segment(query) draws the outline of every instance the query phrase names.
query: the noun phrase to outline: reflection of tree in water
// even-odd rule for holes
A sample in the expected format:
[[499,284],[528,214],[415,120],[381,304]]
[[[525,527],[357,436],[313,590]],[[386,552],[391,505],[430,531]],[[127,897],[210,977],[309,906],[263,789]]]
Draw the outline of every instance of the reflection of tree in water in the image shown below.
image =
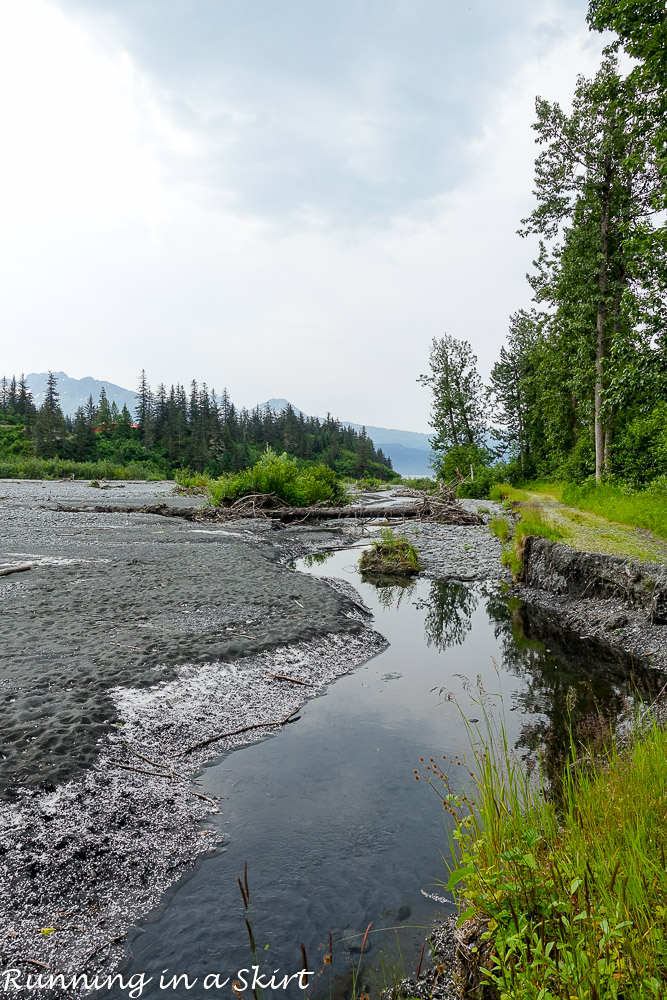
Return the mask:
[[308,568],[325,563],[328,560],[335,554],[336,550],[333,549],[329,551],[314,553],[304,556],[304,563]]
[[429,600],[420,604],[427,607],[424,627],[427,646],[434,646],[441,651],[452,645],[461,645],[471,628],[472,615],[478,604],[478,595],[472,588],[463,584],[433,581],[430,586]]
[[402,602],[409,599],[414,591],[416,584],[414,580],[398,580],[394,577],[384,577],[362,574],[362,581],[373,584],[376,588],[378,601],[384,609],[399,608]]
[[551,780],[559,774],[568,749],[570,717],[575,739],[588,743],[599,743],[627,714],[630,699],[637,695],[646,698],[654,697],[666,681],[663,674],[633,658],[597,643],[593,644],[561,629],[539,608],[495,594],[487,599],[487,611],[502,650],[505,668],[523,680],[524,688],[515,695],[515,708],[527,717],[517,746],[525,749],[527,757],[534,758],[539,753],[548,776]]

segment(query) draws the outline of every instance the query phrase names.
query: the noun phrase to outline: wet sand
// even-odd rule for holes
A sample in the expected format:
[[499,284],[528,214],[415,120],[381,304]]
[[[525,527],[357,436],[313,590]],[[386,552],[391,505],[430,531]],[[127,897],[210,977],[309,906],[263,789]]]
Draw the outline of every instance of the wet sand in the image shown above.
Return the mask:
[[[78,973],[110,970],[121,955],[125,929],[154,906],[164,891],[201,852],[211,849],[215,836],[198,822],[217,805],[198,796],[192,780],[204,763],[276,729],[258,727],[187,750],[215,735],[283,719],[334,678],[368,659],[384,645],[357,604],[322,581],[291,571],[285,564],[295,555],[346,543],[340,534],[316,528],[275,529],[261,521],[209,526],[146,514],[102,514],[54,509],[58,504],[80,507],[102,502],[141,506],[158,502],[192,507],[193,499],[173,496],[171,484],[116,484],[103,492],[82,483],[1,481],[0,492],[0,566],[30,562],[29,572],[0,578],[2,666],[0,670],[0,794],[0,969]],[[273,672],[308,682],[306,686],[271,678]],[[69,996],[77,993],[42,990],[38,996]]]

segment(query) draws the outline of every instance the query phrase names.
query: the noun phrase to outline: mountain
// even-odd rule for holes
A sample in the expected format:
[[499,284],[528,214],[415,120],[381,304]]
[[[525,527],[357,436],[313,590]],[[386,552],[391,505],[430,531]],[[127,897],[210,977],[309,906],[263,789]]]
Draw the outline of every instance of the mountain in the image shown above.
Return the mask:
[[[430,436],[424,433],[365,425],[367,433],[375,445],[391,458],[394,469],[403,475],[412,476],[425,476],[432,475],[430,464],[431,449]],[[303,412],[283,398],[272,398],[259,405],[259,409],[270,408],[277,413],[281,411],[290,404],[297,416]],[[361,424],[341,420],[340,422],[349,426],[358,431],[362,429]]]
[[[133,416],[136,405],[136,393],[132,391],[109,382],[105,382],[89,377],[78,379],[70,378],[63,372],[56,372],[57,384],[57,389],[60,395],[60,405],[64,414],[70,416],[74,415],[79,406],[85,406],[91,393],[96,404],[99,399],[101,388],[105,388],[109,403],[115,401],[120,410],[125,404]],[[26,381],[33,394],[35,403],[38,407],[43,402],[46,388],[47,373],[32,373],[26,376]]]

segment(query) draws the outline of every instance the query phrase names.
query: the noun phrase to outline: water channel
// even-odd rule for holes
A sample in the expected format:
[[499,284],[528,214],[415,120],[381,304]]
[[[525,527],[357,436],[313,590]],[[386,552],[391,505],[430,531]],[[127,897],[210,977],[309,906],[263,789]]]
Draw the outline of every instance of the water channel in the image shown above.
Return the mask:
[[[480,690],[503,718],[509,740],[519,754],[533,759],[540,744],[556,760],[564,733],[567,691],[579,717],[594,719],[598,708],[615,716],[633,684],[660,686],[658,675],[639,674],[637,665],[550,629],[534,610],[506,597],[498,584],[444,583],[424,580],[378,587],[360,579],[357,548],[299,560],[295,568],[319,577],[340,577],[352,583],[373,613],[375,626],[390,642],[385,651],[305,704],[299,721],[274,736],[223,757],[205,769],[197,788],[220,799],[220,813],[205,822],[223,833],[225,843],[168,893],[160,908],[131,935],[124,975],[144,972],[158,980],[164,969],[198,979],[199,987],[143,993],[144,997],[232,996],[231,988],[200,990],[205,977],[218,972],[223,979],[252,964],[242,902],[237,882],[247,860],[254,936],[263,971],[294,972],[302,967],[300,944],[305,945],[311,968],[320,969],[330,932],[334,942],[333,979],[323,977],[320,995],[349,996],[346,974],[357,965],[364,929],[373,921],[364,960],[378,968],[381,954],[403,961],[407,973],[414,973],[419,947],[433,921],[455,909],[441,883],[446,880],[447,822],[435,792],[413,774],[421,756],[451,759],[469,746],[464,720],[481,720]],[[302,996],[298,988],[264,995]],[[445,699],[450,690],[460,706]]]

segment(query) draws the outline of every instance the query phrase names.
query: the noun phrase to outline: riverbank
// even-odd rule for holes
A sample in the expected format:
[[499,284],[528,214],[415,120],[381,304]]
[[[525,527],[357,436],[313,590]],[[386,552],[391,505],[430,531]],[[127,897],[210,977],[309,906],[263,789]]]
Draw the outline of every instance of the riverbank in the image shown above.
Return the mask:
[[[2,563],[30,563],[29,572],[0,578],[3,611],[0,638],[7,653],[0,721],[10,737],[5,748],[0,821],[3,962],[26,972],[41,968],[109,973],[123,957],[126,930],[155,907],[198,857],[223,842],[224,834],[214,821],[220,801],[203,780],[202,767],[228,751],[290,726],[300,706],[334,679],[377,654],[387,643],[373,630],[355,587],[343,583],[294,572],[286,565],[299,555],[342,547],[366,537],[363,524],[324,523],[316,527],[275,527],[261,520],[209,525],[131,510],[160,502],[175,510],[192,506],[193,498],[173,496],[171,484],[111,484],[104,500],[127,509],[108,513],[80,510],[98,502],[98,492],[83,483],[18,483],[1,483]],[[430,580],[451,580],[453,590],[439,595],[428,618],[427,641],[440,650],[464,641],[477,600],[460,583],[493,583],[485,598],[517,677],[536,668],[536,646],[520,637],[531,634],[530,608],[510,610],[494,593],[507,576],[500,563],[501,545],[485,525],[459,526],[406,522],[397,529],[415,542]],[[558,639],[555,617],[548,616],[531,630],[567,658],[567,637]],[[487,501],[462,501],[488,519],[499,511]],[[543,674],[539,686],[552,685],[551,674]],[[559,726],[556,699],[550,725]]]
[[[297,554],[345,544],[345,538],[321,529],[281,529],[255,521],[208,527],[146,514],[99,514],[57,510],[57,505],[84,506],[97,491],[81,483],[4,482],[0,485],[1,565],[30,564],[30,571],[0,578],[0,640],[3,650],[1,718],[3,752],[0,769],[0,931],[3,966],[29,972],[45,968],[65,972],[109,971],[120,961],[125,930],[157,904],[166,889],[216,839],[198,823],[218,806],[198,795],[191,781],[205,762],[234,747],[262,738],[336,677],[370,658],[385,645],[356,601],[321,582],[293,573],[283,564]],[[193,503],[173,495],[171,484],[126,483],[116,487],[126,506],[158,502],[177,507]]]

